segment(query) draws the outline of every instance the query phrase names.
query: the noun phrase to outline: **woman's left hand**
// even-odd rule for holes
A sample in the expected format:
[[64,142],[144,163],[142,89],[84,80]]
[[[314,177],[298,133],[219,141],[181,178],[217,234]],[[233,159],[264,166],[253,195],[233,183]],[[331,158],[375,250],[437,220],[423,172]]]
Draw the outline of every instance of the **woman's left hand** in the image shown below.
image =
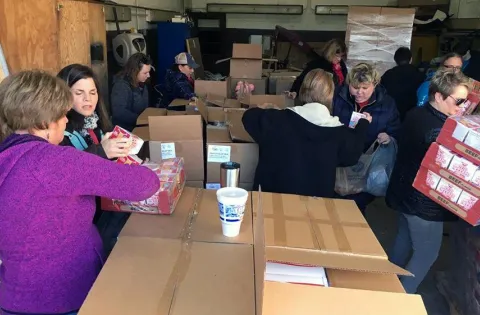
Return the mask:
[[380,133],[377,138],[378,142],[381,144],[386,144],[390,143],[391,139],[389,135],[386,133]]

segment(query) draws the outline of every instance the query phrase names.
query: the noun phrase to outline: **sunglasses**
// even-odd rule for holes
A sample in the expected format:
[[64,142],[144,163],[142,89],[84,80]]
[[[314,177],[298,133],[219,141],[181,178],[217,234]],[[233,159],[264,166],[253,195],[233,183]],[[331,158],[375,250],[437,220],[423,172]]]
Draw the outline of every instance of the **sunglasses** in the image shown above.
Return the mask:
[[463,104],[468,99],[462,98],[458,99],[450,95],[448,97],[452,98],[455,102],[456,106],[459,106]]

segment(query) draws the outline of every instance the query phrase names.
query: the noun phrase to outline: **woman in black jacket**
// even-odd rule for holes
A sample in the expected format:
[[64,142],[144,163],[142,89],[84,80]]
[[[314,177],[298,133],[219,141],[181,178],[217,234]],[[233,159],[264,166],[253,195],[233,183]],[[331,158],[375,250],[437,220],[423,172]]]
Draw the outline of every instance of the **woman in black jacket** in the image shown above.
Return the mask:
[[[73,105],[71,110],[67,114],[68,122],[64,133],[65,137],[61,144],[65,146],[72,146],[79,150],[91,153],[107,159],[112,159],[127,156],[131,140],[119,139],[108,139],[111,134],[112,126],[109,120],[107,111],[100,95],[99,83],[94,73],[89,67],[78,64],[73,64],[64,68],[58,73],[58,77],[64,80],[69,87],[73,98]],[[94,218],[94,222],[99,230],[107,253],[112,249],[116,238],[129,216],[127,213],[101,211],[99,199],[97,199],[97,210]]]
[[296,79],[292,85],[289,94],[291,98],[295,99],[299,92],[302,84],[307,74],[314,69],[321,69],[333,75],[333,80],[336,86],[341,86],[345,81],[347,74],[347,68],[344,60],[346,56],[346,46],[344,42],[338,39],[333,39],[326,43],[321,57],[311,61],[308,63],[303,71]]
[[404,268],[416,276],[414,277],[405,277],[400,280],[408,293],[415,293],[437,257],[442,243],[443,227],[443,221],[456,221],[457,217],[412,187],[413,183],[422,161],[431,143],[435,142],[437,137],[447,118],[458,113],[468,94],[468,79],[459,72],[452,72],[444,69],[439,71],[433,76],[429,91],[429,103],[422,107],[418,107],[408,112],[398,143],[398,153],[395,166],[391,176],[391,181],[387,192],[386,201],[389,206],[400,213],[398,231],[390,258],[392,262]]
[[94,73],[89,67],[78,64],[72,64],[62,69],[57,76],[66,82],[70,89],[74,100],[72,108],[67,115],[68,121],[65,132],[65,136],[61,145],[72,146],[82,151],[89,152],[104,158],[112,159],[128,155],[128,148],[124,139],[109,139],[112,128],[107,111],[100,95],[99,83]]
[[316,69],[307,74],[300,90],[299,98],[305,105],[283,110],[273,109],[253,108],[246,111],[243,117],[243,123],[246,130],[259,145],[259,159],[254,182],[254,189],[261,185],[262,190],[269,192],[294,194],[321,197],[335,197],[334,191],[336,171],[337,166],[350,166],[357,162],[362,153],[367,131],[371,117],[367,114],[367,119],[361,119],[354,130],[343,125],[338,118],[331,116],[331,109],[334,86],[331,74],[320,69]]

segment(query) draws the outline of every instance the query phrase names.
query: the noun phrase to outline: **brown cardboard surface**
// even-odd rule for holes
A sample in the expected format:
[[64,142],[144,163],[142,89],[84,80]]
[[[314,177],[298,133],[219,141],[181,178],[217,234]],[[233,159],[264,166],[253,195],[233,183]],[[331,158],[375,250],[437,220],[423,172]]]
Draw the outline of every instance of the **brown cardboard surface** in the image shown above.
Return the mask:
[[[316,252],[320,250],[332,253],[348,253],[382,258],[382,260],[387,258],[386,254],[361,213],[353,201],[317,198],[283,194],[262,193],[263,202],[262,206],[264,218],[266,245],[270,247],[281,248],[291,248],[304,249],[307,254],[309,250]],[[258,192],[253,192],[253,200],[256,200]]]
[[[132,130],[132,133],[140,138],[145,141],[149,141],[150,140],[149,131],[149,127],[147,126],[140,126],[142,127],[137,127]],[[145,144],[144,145],[145,147]]]
[[137,126],[146,125],[148,125],[148,117],[151,116],[166,116],[166,109],[160,108],[156,108],[148,107],[143,111],[137,119]]
[[286,99],[285,95],[250,95],[243,99],[242,103],[249,105],[251,107],[257,107],[258,105],[262,105],[266,103],[270,103],[276,105],[280,108],[282,109],[286,107]]
[[262,59],[262,46],[258,44],[244,44],[234,43],[232,49],[232,58],[247,59]]
[[250,79],[261,79],[262,75],[262,60],[252,59],[230,59],[230,76],[235,78]]
[[190,100],[180,99],[174,99],[169,105],[169,107],[184,106],[186,106],[190,104]]
[[161,117],[159,116],[149,117],[150,137],[152,141],[170,141],[193,140],[202,141],[202,124],[200,116],[190,115],[184,115],[186,116]]
[[202,181],[186,181],[185,187],[198,188],[204,188],[204,182]]
[[182,233],[188,217],[195,204],[199,199],[201,195],[201,190],[196,188],[185,187],[174,211],[170,216],[151,216],[135,213],[131,214],[127,222],[121,232],[119,237],[129,236],[136,237],[165,238],[172,238],[176,239],[182,237]]
[[188,227],[191,231],[190,239],[194,241],[199,241],[215,243],[226,243],[253,244],[253,233],[252,229],[253,221],[251,202],[251,197],[247,202],[243,221],[242,223],[240,235],[232,238],[224,237],[222,233],[217,200],[215,190],[200,190],[193,188],[185,187],[181,197],[175,210],[171,216],[151,216],[132,214],[120,234],[120,238],[128,236],[137,237],[166,238],[181,238]]
[[189,106],[188,105],[185,111],[167,110],[167,116],[175,116],[192,115],[200,115],[200,113],[199,112],[194,110],[193,107]]
[[[179,140],[177,141],[149,141],[150,158],[153,162],[162,160],[162,143],[173,143],[175,147],[175,153],[176,157],[183,157],[184,159],[185,174],[187,180],[200,181],[204,181],[204,170],[203,147],[203,140]],[[173,116],[168,119],[180,117],[180,118],[187,117],[197,117],[195,116]]]
[[226,146],[230,147],[230,161],[236,162],[240,164],[240,182],[250,183],[254,181],[255,172],[258,163],[259,153],[258,145],[255,143],[231,143],[228,129],[221,129],[207,128],[207,155],[206,159],[207,167],[207,175],[206,180],[210,183],[216,183],[220,182],[220,163],[218,162],[210,161],[208,156],[209,148],[213,146]]
[[254,95],[263,95],[267,94],[267,84],[268,78],[264,77],[260,78],[262,79],[249,79],[235,78],[231,78],[231,83],[230,88],[232,96],[233,95],[235,95],[235,89],[239,81],[242,81],[250,83],[254,85],[254,89],[252,93]]
[[226,115],[223,107],[221,107],[207,106],[205,101],[201,99],[198,99],[196,103],[197,105],[198,111],[201,115],[206,123],[224,123],[226,118]]
[[210,93],[214,93],[225,98],[227,98],[230,96],[231,86],[230,78],[228,78],[224,81],[213,81],[199,80],[195,80],[195,94],[199,97],[203,97]]
[[251,245],[201,243],[169,239],[122,237],[117,243],[105,266],[97,279],[80,311],[81,315],[94,315],[103,314],[128,315],[132,314],[153,315],[165,314],[178,315],[196,314],[201,315],[234,315],[255,314],[255,295],[253,281],[253,250]]
[[245,129],[242,120],[243,115],[245,111],[243,110],[226,110],[226,123],[229,129],[231,139],[234,141],[249,142],[255,142],[248,133]]
[[[265,282],[263,301],[263,314],[287,315],[296,314],[316,314],[355,315],[359,314],[378,315],[427,315],[422,299],[419,295],[413,295],[396,293],[349,289],[300,285],[278,283],[272,282]],[[257,312],[257,315],[262,313]]]
[[331,287],[365,290],[389,292],[406,293],[397,275],[393,274],[379,274],[363,272],[360,272],[349,270],[328,269],[326,270],[329,283]]

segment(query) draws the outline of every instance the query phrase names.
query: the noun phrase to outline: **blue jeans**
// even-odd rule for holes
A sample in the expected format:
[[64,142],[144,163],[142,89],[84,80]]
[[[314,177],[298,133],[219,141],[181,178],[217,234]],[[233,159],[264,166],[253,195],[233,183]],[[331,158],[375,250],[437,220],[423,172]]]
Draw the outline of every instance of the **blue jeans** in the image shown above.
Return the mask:
[[416,293],[419,286],[424,279],[433,264],[437,258],[441,247],[443,234],[443,222],[426,221],[416,216],[400,213],[399,218],[398,230],[393,248],[389,256],[391,262],[405,269],[414,275],[414,277],[400,277],[401,282],[407,293]]

